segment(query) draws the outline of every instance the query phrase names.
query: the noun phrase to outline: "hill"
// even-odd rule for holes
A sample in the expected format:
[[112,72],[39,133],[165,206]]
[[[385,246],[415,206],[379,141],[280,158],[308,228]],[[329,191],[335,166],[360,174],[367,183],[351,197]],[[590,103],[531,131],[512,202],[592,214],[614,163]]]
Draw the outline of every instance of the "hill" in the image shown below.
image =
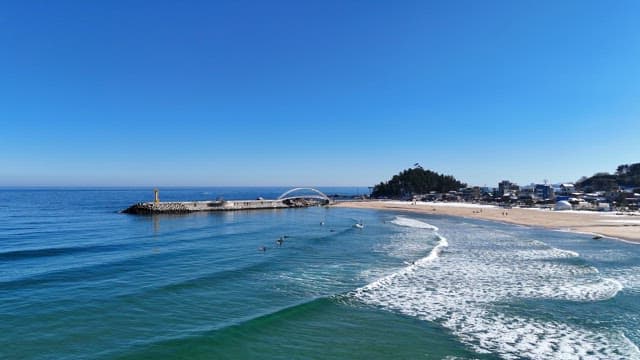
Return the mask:
[[640,163],[636,163],[632,164],[627,164],[618,166],[616,171],[613,175],[605,172],[597,173],[590,177],[581,179],[576,183],[576,187],[584,191],[590,192],[595,191],[608,191],[617,189],[619,187],[625,187],[640,188]]
[[394,176],[387,182],[382,182],[374,187],[371,197],[384,197],[395,198],[409,196],[413,194],[425,194],[431,191],[446,192],[459,189],[467,186],[450,175],[445,175],[434,172],[430,170],[426,170],[418,166],[418,167],[407,169]]

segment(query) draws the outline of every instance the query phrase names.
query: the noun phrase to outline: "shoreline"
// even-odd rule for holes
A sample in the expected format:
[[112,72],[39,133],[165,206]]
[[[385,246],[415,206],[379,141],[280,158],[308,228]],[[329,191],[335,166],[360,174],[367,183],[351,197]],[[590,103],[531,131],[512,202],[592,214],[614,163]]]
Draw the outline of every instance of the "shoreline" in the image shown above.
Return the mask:
[[484,205],[468,203],[421,202],[393,201],[383,201],[369,200],[367,201],[341,202],[331,205],[336,207],[404,211],[425,214],[438,214],[464,218],[485,220],[517,225],[536,227],[559,231],[587,234],[636,244],[640,244],[640,216],[618,215],[614,213],[566,211],[556,211],[531,208],[512,208],[506,209],[492,205]]

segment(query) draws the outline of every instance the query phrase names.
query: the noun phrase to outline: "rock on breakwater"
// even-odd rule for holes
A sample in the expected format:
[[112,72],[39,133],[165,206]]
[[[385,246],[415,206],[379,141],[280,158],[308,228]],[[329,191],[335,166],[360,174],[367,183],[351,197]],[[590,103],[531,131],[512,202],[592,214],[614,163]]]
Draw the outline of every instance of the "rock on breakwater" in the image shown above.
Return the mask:
[[300,199],[288,199],[284,200],[244,200],[222,201],[198,201],[176,202],[147,202],[135,204],[122,211],[122,213],[143,215],[163,213],[166,214],[178,214],[194,212],[211,211],[229,211],[248,210],[267,209],[294,208],[314,206],[322,204],[322,202],[316,200]]

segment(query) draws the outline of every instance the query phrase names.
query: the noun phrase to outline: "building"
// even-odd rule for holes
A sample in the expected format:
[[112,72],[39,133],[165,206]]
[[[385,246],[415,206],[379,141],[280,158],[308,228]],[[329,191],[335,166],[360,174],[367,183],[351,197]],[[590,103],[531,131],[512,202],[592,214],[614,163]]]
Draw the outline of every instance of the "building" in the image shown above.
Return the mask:
[[481,199],[481,195],[482,195],[480,187],[476,186],[474,187],[469,187],[461,189],[462,197],[463,200],[468,202],[471,201],[477,201]]
[[554,210],[558,211],[562,211],[571,210],[573,209],[572,205],[568,201],[562,200],[564,201],[558,201],[555,205]]
[[506,195],[515,195],[521,189],[518,185],[507,180],[502,180],[498,185],[498,191],[497,195],[501,197],[505,196]]
[[557,192],[556,193],[557,195],[568,196],[569,196],[576,192],[575,185],[571,183],[562,183],[564,184],[560,184],[560,185]]
[[552,186],[547,184],[536,184],[534,188],[534,193],[535,197],[541,200],[553,200],[555,199],[555,195],[554,190]]
[[534,186],[522,186],[520,189],[518,196],[518,202],[525,205],[533,205],[535,202]]

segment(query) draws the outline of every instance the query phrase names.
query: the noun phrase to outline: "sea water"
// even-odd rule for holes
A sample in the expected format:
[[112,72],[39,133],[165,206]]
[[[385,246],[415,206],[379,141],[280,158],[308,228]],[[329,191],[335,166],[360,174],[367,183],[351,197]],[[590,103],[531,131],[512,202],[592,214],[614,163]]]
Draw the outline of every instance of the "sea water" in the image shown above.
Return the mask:
[[[395,359],[399,358],[504,359],[640,359],[640,246],[613,240],[593,240],[590,236],[436,215],[318,207],[313,208],[177,215],[137,216],[117,213],[132,203],[150,200],[150,189],[7,189],[0,191],[0,359],[136,359],[145,358],[222,359]],[[161,200],[250,199],[259,196],[272,199],[287,189],[275,188],[162,189]],[[359,189],[320,189],[330,193],[364,193]],[[352,226],[360,221],[363,229]]]

